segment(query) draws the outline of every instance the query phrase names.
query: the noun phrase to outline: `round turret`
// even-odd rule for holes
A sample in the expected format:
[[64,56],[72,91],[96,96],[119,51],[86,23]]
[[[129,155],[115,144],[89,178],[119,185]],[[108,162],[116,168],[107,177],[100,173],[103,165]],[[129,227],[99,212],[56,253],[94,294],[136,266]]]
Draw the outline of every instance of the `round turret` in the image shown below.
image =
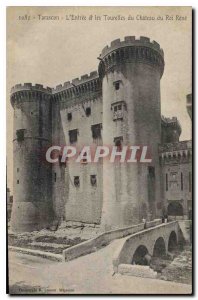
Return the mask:
[[46,162],[45,157],[45,151],[51,144],[51,88],[45,88],[41,85],[37,84],[34,86],[28,82],[23,85],[16,85],[11,90],[11,103],[14,109],[13,147],[14,161],[14,167],[13,171],[14,182],[13,186],[14,198],[11,220],[11,225],[12,231],[19,232],[38,230],[44,228],[50,224],[53,214],[51,192],[51,165]]
[[163,73],[164,69],[164,55],[163,51],[158,43],[154,41],[150,43],[150,39],[146,37],[140,37],[140,39],[137,39],[133,36],[124,37],[124,41],[120,41],[120,39],[117,39],[111,42],[111,47],[107,46],[103,49],[99,58],[100,59],[99,70],[99,74],[102,78],[105,74],[114,70],[116,66],[121,65],[125,63],[144,63],[156,68],[159,72],[161,77]]
[[158,154],[158,145],[161,141],[161,116],[160,93],[160,82],[164,69],[164,55],[162,50],[157,42],[150,42],[150,38],[142,37],[139,40],[134,37],[125,37],[124,41],[116,40],[112,42],[110,47],[105,47],[102,52],[99,58],[99,75],[102,81],[103,99],[103,145],[118,145],[147,146],[151,153],[152,163],[126,163],[114,164],[104,161],[103,170],[103,206],[102,223],[107,230],[114,227],[120,227],[135,224],[141,221],[143,217],[154,217],[160,214],[157,203],[160,199],[160,184],[159,182],[160,170]]
[[181,134],[181,126],[179,122],[176,117],[170,118],[166,118],[162,116],[161,122],[162,130],[162,144],[167,143],[174,143],[179,142],[179,138]]

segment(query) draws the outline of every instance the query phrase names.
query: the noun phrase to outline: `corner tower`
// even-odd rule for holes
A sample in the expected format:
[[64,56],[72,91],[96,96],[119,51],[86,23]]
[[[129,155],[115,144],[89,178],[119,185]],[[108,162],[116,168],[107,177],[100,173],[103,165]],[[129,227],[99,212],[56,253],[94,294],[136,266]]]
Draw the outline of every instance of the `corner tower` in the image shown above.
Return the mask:
[[167,143],[174,143],[179,142],[179,138],[181,134],[181,126],[179,122],[176,117],[170,118],[166,118],[162,116],[161,123],[162,136],[162,140],[161,142],[162,144]]
[[13,186],[14,200],[11,219],[11,225],[12,231],[19,232],[32,231],[44,228],[50,224],[53,214],[51,194],[51,165],[46,162],[45,157],[45,151],[51,144],[51,96],[51,88],[45,88],[41,85],[37,84],[33,87],[31,83],[26,83],[23,85],[17,85],[12,88],[11,93],[11,103],[14,109],[13,151],[14,160],[13,173],[14,182]]
[[102,81],[103,99],[103,145],[123,145],[138,146],[144,145],[150,147],[152,158],[152,163],[111,163],[104,160],[103,169],[103,204],[102,223],[106,230],[111,228],[124,226],[137,223],[144,217],[155,216],[160,213],[158,208],[161,206],[156,203],[160,201],[160,174],[158,152],[158,145],[161,140],[161,117],[160,94],[160,80],[162,76],[164,68],[164,54],[158,43],[154,41],[150,42],[150,38],[142,37],[139,39],[130,36],[121,41],[118,39],[112,42],[110,47],[106,46],[100,55],[99,74]]

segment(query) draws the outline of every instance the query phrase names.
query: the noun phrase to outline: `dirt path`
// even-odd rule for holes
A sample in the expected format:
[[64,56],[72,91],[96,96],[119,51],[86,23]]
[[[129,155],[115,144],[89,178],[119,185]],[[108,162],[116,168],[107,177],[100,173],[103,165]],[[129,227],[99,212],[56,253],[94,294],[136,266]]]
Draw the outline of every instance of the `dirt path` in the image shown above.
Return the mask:
[[[127,294],[125,293],[133,294],[164,293],[177,294],[184,293],[191,293],[191,286],[172,282],[168,282],[160,280],[125,276],[117,274],[113,275],[112,260],[114,252],[117,248],[121,240],[114,240],[111,244],[96,252],[85,256],[80,257],[72,261],[65,263],[51,262],[45,259],[40,258],[13,252],[9,254],[10,266],[9,270],[11,293],[26,293],[30,292],[37,293],[46,293],[47,291],[53,293],[63,293],[106,294]],[[21,290],[19,292],[19,286]]]

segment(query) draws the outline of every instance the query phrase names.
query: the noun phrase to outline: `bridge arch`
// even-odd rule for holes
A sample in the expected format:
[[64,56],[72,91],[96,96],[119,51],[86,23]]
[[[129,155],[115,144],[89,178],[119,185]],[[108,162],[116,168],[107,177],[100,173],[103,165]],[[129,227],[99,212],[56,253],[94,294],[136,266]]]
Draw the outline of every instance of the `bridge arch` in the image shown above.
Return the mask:
[[117,272],[119,264],[125,264],[138,263],[138,259],[144,257],[148,263],[152,256],[157,255],[163,255],[163,253],[167,254],[167,251],[171,251],[177,245],[180,236],[178,235],[179,225],[177,221],[173,221],[166,223],[161,223],[158,225],[151,227],[139,232],[134,233],[127,238],[123,240],[116,251],[114,255],[113,261],[114,271]]
[[177,239],[177,235],[175,231],[172,231],[169,236],[168,243],[168,251],[170,251],[170,252],[174,250],[176,247],[178,242]]
[[154,244],[153,251],[152,255],[155,257],[161,257],[165,255],[166,255],[166,246],[165,241],[163,237],[159,237],[159,239],[158,237]]
[[149,252],[146,246],[144,245],[139,245],[136,249],[134,253],[132,258],[132,262],[131,262],[132,264],[143,265],[147,265],[147,260],[145,259],[145,255],[149,254]]

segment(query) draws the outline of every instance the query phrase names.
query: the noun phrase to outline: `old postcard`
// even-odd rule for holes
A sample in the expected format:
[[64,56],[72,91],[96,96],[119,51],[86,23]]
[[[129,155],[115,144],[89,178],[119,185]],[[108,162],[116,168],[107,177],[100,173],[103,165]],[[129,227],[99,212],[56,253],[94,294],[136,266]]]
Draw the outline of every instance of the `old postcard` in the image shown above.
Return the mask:
[[9,294],[124,294],[192,294],[192,289],[192,89],[192,7],[28,7],[7,7],[7,206]]

